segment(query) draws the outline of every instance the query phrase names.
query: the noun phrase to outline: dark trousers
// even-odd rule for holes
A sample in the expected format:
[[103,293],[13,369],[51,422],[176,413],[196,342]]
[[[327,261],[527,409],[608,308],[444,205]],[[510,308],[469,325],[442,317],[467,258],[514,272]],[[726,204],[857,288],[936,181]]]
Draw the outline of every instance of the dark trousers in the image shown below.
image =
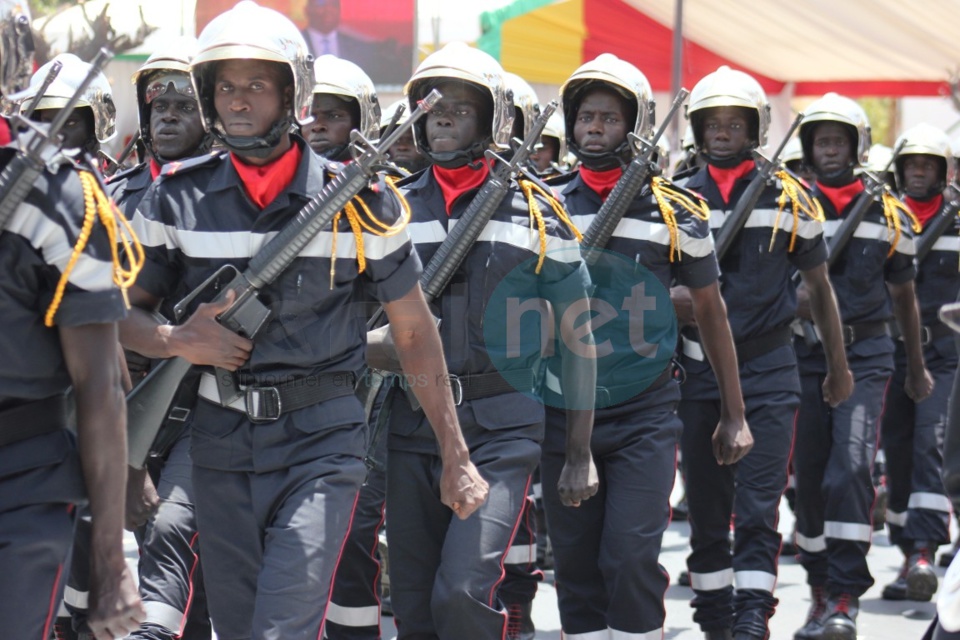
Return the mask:
[[[317,638],[321,632],[335,571],[348,531],[365,469],[359,457],[345,453],[331,453],[294,466],[264,473],[215,470],[194,465],[193,476],[208,606],[218,640],[286,640],[290,638]],[[353,429],[363,428],[359,426],[331,431],[323,437],[332,452],[350,451],[356,439]]]
[[824,380],[822,375],[801,375],[802,396],[797,422],[794,461],[797,507],[797,544],[800,549],[800,559],[808,574],[808,585],[826,587],[829,593],[846,593],[859,597],[874,583],[866,559],[872,535],[871,514],[875,495],[871,474],[877,446],[877,432],[882,413],[883,399],[890,376],[887,368],[854,367],[855,387],[852,397],[834,409],[823,401],[821,386]]
[[177,637],[186,640],[210,640],[212,633],[202,582],[192,476],[192,465],[189,455],[189,433],[185,432],[174,445],[165,460],[157,461],[157,467],[152,475],[161,501],[158,511],[147,523],[140,534],[139,591],[147,615],[139,630],[127,636],[131,640],[172,640]]
[[[380,603],[381,567],[378,551],[379,533],[384,524],[386,487],[386,475],[384,471],[371,469],[360,491],[352,525],[337,570],[330,604],[328,610],[324,636],[330,640],[379,640],[381,636],[380,623]],[[385,451],[386,438],[381,439]]]
[[0,620],[2,624],[0,635],[6,638],[45,640],[50,637],[53,623],[63,592],[66,567],[74,533],[74,505],[50,503],[27,505],[6,511],[0,511],[0,577]]
[[[793,439],[794,423],[799,399],[796,393],[776,392],[745,397],[747,420],[754,438],[754,448],[734,466],[717,464],[712,448],[712,437],[720,418],[720,402],[683,400],[678,411],[683,422],[682,451],[685,471],[692,551],[687,560],[691,583],[696,595],[692,602],[695,620],[704,631],[729,628],[763,637],[767,634],[767,619],[773,615],[778,600],[772,596],[776,582],[781,537],[777,529],[780,499],[787,482],[787,468]],[[734,547],[731,555],[729,536],[731,520],[734,526]]]
[[390,553],[391,597],[400,640],[501,640],[506,632],[507,616],[498,597],[498,590],[504,578],[504,562],[519,525],[530,488],[531,475],[540,457],[540,445],[532,439],[511,436],[511,428],[490,433],[481,444],[473,445],[468,432],[467,437],[471,459],[490,486],[487,501],[466,520],[460,520],[440,500],[441,462],[437,455],[390,449],[387,473],[387,528]]
[[940,545],[949,543],[949,519],[952,508],[945,492],[941,474],[943,463],[943,442],[949,400],[956,371],[956,359],[948,361],[931,356],[927,349],[928,366],[935,381],[933,395],[918,405],[907,396],[903,386],[906,376],[905,367],[898,366],[886,395],[886,403],[882,424],[882,445],[885,451],[888,501],[886,520],[890,528],[891,540],[909,554],[918,542],[932,550]]
[[633,411],[630,405],[596,412],[591,447],[599,477],[599,493],[574,508],[561,505],[557,488],[564,461],[565,415],[552,409],[547,412],[547,430],[541,467],[544,502],[554,552],[556,583],[561,623],[565,637],[574,638],[579,634],[620,633],[645,639],[661,638],[665,615],[663,600],[669,577],[658,561],[663,534],[669,523],[669,498],[674,483],[678,440],[682,426],[675,412],[678,395],[674,382],[668,390],[651,391],[665,401],[657,403],[648,397],[643,407]]

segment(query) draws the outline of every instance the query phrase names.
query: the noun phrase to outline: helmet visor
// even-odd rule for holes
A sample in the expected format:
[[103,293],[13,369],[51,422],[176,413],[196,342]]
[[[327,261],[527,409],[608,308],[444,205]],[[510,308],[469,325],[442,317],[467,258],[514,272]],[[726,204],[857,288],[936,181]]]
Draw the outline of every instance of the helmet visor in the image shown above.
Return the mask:
[[153,76],[148,82],[144,91],[144,97],[145,103],[149,105],[157,98],[163,95],[169,91],[171,86],[175,92],[196,101],[196,96],[189,76],[182,73],[170,73]]

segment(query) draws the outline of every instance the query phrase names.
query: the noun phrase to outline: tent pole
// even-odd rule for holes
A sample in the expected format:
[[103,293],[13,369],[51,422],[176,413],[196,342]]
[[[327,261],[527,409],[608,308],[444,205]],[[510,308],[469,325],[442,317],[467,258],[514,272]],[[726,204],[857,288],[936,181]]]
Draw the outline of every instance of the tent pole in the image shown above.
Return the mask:
[[[683,28],[683,0],[675,0],[675,16],[673,34],[672,69],[671,88],[671,99],[676,96],[682,86]],[[674,151],[681,149],[681,118],[675,118],[671,126],[671,146]]]

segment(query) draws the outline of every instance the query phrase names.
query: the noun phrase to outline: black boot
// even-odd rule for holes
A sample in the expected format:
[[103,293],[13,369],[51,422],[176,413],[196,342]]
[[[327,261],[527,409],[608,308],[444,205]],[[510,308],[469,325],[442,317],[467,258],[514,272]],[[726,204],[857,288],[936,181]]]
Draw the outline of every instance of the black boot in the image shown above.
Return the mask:
[[823,586],[811,586],[811,604],[805,624],[794,635],[794,640],[818,640],[822,638],[823,624],[823,618],[826,612],[827,604],[825,592]]
[[839,593],[830,597],[827,604],[827,613],[823,625],[822,640],[857,640],[857,633],[856,620],[859,610],[859,602],[858,598],[848,593]]
[[937,575],[930,564],[934,554],[927,545],[917,546],[907,561],[907,569],[905,577],[906,599],[924,602],[930,601],[937,590],[938,582]]
[[719,630],[715,630],[705,631],[705,640],[733,640],[733,637],[731,629],[721,629]]

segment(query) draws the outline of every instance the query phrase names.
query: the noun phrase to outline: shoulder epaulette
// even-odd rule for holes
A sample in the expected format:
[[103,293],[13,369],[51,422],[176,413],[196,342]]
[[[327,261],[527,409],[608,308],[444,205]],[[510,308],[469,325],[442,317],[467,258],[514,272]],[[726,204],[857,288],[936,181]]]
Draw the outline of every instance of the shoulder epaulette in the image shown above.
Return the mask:
[[148,163],[143,162],[125,170],[115,173],[105,180],[105,182],[108,186],[120,181],[128,179],[132,177],[136,174],[148,168]]
[[425,171],[429,170],[430,166],[417,172],[411,174],[403,178],[396,183],[396,186],[400,187],[404,187],[414,183],[422,177]]
[[163,165],[160,175],[165,177],[194,170],[203,167],[212,166],[216,164],[220,159],[222,152],[218,151],[214,151],[203,155],[178,161],[174,161]]
[[542,181],[551,186],[558,186],[565,185],[572,181],[576,177],[577,173],[576,171],[570,171],[572,172],[563,173],[547,177]]

